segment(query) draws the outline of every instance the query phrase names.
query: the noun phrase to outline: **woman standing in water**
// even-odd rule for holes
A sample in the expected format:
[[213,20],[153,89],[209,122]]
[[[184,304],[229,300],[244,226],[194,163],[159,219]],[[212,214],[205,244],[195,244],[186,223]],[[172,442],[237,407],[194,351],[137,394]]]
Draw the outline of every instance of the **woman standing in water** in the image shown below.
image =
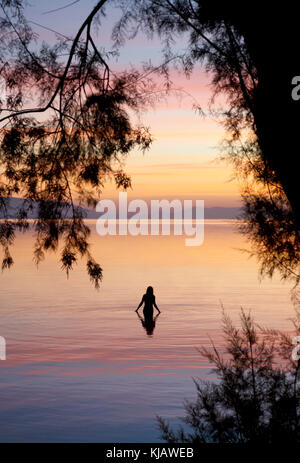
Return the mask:
[[155,297],[153,291],[153,287],[149,286],[147,289],[145,294],[144,294],[142,299],[136,310],[137,313],[139,309],[144,303],[144,310],[143,308],[144,317],[146,318],[153,317],[153,306],[157,309],[158,313],[161,313],[159,309],[156,304]]

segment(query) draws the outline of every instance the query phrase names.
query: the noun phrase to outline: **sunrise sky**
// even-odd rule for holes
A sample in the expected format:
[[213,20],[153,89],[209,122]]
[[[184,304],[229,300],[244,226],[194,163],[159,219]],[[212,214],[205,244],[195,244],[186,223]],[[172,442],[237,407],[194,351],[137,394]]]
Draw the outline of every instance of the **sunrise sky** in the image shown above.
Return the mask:
[[[204,199],[206,206],[239,206],[239,186],[233,179],[233,173],[231,167],[216,159],[220,153],[220,143],[225,134],[222,126],[208,115],[204,119],[192,109],[195,101],[206,111],[212,92],[209,86],[209,78],[199,66],[189,80],[177,71],[173,71],[172,78],[175,87],[183,89],[192,96],[183,93],[181,99],[171,96],[158,103],[155,110],[150,110],[144,114],[142,119],[145,125],[149,126],[154,139],[152,146],[144,155],[139,152],[132,153],[126,161],[125,170],[131,175],[133,188],[128,195],[133,198],[193,198]],[[68,1],[54,0],[50,2],[33,0],[27,10],[26,15],[35,31],[47,42],[55,41],[55,35],[50,31],[37,25],[38,24],[72,37],[96,2],[88,0],[80,0],[68,8],[57,11],[51,11],[68,4]],[[150,60],[155,64],[159,64],[161,59],[160,45],[157,39],[151,41],[141,34],[124,46],[118,59],[110,64],[114,70],[122,70],[131,66],[141,67],[142,63]],[[98,33],[98,44],[109,49],[111,45],[110,35],[112,26],[118,17],[116,10],[107,9],[103,23]],[[114,185],[108,183],[103,197],[116,197]]]

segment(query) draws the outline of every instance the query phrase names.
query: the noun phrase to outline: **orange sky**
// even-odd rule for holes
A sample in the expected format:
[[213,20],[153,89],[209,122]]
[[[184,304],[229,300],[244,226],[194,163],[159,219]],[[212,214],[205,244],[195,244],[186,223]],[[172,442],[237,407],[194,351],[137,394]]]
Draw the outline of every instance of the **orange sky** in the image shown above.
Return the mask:
[[[209,85],[210,79],[199,64],[189,80],[177,71],[171,70],[171,79],[175,88],[184,90],[180,99],[169,95],[152,110],[142,115],[142,120],[149,128],[155,140],[149,151],[144,156],[140,153],[131,153],[123,169],[132,176],[133,190],[129,192],[129,197],[140,198],[196,197],[205,200],[207,206],[236,206],[239,202],[239,187],[236,181],[230,181],[234,176],[231,168],[224,163],[216,163],[215,160],[220,153],[219,145],[224,135],[223,127],[209,117],[204,119],[194,112],[193,106],[196,102],[202,109],[207,110],[212,91]],[[88,10],[93,6],[92,0],[75,4],[63,14],[60,10],[49,14],[44,14],[49,10],[47,1],[38,2],[34,0],[27,10],[28,19],[35,22],[31,24],[43,40],[55,42],[55,34],[37,25],[38,24],[72,36],[84,19]],[[129,40],[120,50],[120,55],[109,63],[116,72],[132,67],[140,68],[141,64],[150,61],[155,65],[161,64],[161,42],[156,38],[149,40],[141,31],[133,40]],[[110,48],[113,44],[110,38],[112,26],[118,17],[118,12],[111,8],[107,13],[106,20],[102,21],[100,32],[95,35],[98,45]],[[114,185],[108,182],[103,197],[115,197],[116,193]],[[57,0],[50,3],[53,10],[62,4]],[[180,40],[176,47],[180,48],[186,46]],[[224,102],[220,99],[218,104],[224,106]]]
[[[181,100],[171,95],[164,101],[158,104],[156,108],[142,115],[142,121],[150,128],[154,141],[149,151],[144,154],[137,152],[131,154],[124,165],[125,171],[131,175],[133,190],[128,192],[130,197],[141,198],[150,198],[159,196],[163,198],[172,197],[195,197],[205,200],[206,206],[239,206],[239,186],[234,177],[233,169],[223,161],[218,160],[220,153],[220,144],[225,135],[225,131],[221,124],[208,115],[204,118],[198,115],[193,108],[194,99],[185,95]],[[174,76],[174,83],[191,93],[205,111],[208,106],[208,101],[211,96],[211,91],[208,85],[208,79],[201,71],[189,80],[182,76]],[[104,195],[108,197],[116,195],[113,184],[107,184]]]

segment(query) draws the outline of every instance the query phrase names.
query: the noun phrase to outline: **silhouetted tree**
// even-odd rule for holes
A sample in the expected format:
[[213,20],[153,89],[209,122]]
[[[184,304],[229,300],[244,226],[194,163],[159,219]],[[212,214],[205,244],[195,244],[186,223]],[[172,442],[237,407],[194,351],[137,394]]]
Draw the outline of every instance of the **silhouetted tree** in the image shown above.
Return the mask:
[[[162,438],[171,443],[178,442],[211,443],[265,443],[300,442],[300,385],[298,380],[299,362],[292,359],[292,336],[282,332],[257,328],[250,314],[241,311],[241,329],[236,328],[228,316],[223,314],[223,327],[226,343],[225,351],[222,355],[214,345],[212,351],[203,347],[200,351],[214,366],[214,371],[217,375],[217,381],[194,380],[197,391],[197,400],[193,402],[187,401],[185,404],[186,414],[182,421],[188,426],[175,431],[159,416],[158,421]],[[300,335],[300,315],[298,312],[294,322],[295,334]]]
[[[55,203],[63,201],[70,204],[76,225],[65,223],[60,229],[57,222],[51,222],[51,229],[37,222],[40,239],[37,245],[37,261],[49,245],[56,247],[55,236],[66,237],[62,262],[65,268],[70,268],[78,253],[86,254],[85,246],[88,230],[84,228],[80,213],[73,204],[73,191],[83,201],[91,201],[100,191],[106,176],[114,176],[118,186],[128,187],[131,183],[122,170],[115,167],[115,163],[135,146],[146,149],[151,141],[147,129],[132,126],[130,117],[131,113],[148,103],[153,84],[136,71],[115,76],[109,68],[109,54],[97,45],[93,36],[94,25],[108,0],[98,1],[72,40],[61,35],[55,46],[43,45],[37,52],[32,45],[36,37],[23,15],[23,0],[4,0],[0,2],[2,13],[0,23],[0,57],[1,75],[5,79],[8,91],[6,106],[2,102],[1,159],[3,186],[0,193],[3,198],[16,194],[40,201],[50,200],[51,217],[60,219],[61,207]],[[212,77],[214,95],[227,95],[227,109],[224,113],[224,124],[229,135],[228,148],[229,158],[238,166],[243,165],[242,172],[254,181],[254,189],[246,188],[243,196],[245,204],[245,225],[243,229],[256,245],[262,264],[262,271],[271,274],[277,267],[286,278],[288,269],[289,275],[298,279],[300,208],[298,190],[298,172],[293,163],[299,149],[298,132],[300,105],[291,98],[292,78],[299,73],[296,60],[290,58],[293,52],[297,56],[297,18],[290,3],[282,4],[279,8],[261,9],[261,2],[254,1],[245,8],[236,0],[231,0],[223,4],[209,0],[110,0],[124,10],[121,19],[115,26],[112,35],[116,48],[141,30],[150,36],[156,33],[161,37],[164,48],[164,61],[160,69],[168,77],[168,63],[177,57],[176,38],[187,40],[188,45],[180,60],[186,73],[191,73],[196,63],[201,62]],[[20,213],[18,224],[2,223],[1,241],[5,254],[3,267],[13,263],[9,251],[16,227],[24,229],[26,225],[26,206]],[[287,22],[290,28],[283,34],[278,33]],[[36,103],[35,107],[26,106],[26,98]],[[90,267],[96,269],[91,256],[87,254]],[[80,246],[75,245],[80,228]],[[146,77],[154,70],[150,65]],[[282,218],[280,232],[276,228]],[[69,236],[68,226],[73,228]],[[4,199],[1,207],[5,211]]]
[[282,279],[288,279],[293,282],[292,296],[294,301],[299,303],[300,257],[300,230],[292,209],[288,201],[281,185],[277,182],[273,172],[267,167],[263,160],[256,139],[238,145],[231,140],[225,145],[227,152],[225,157],[229,157],[242,181],[243,189],[242,188],[243,211],[240,217],[238,228],[246,237],[251,244],[251,250],[250,255],[254,255],[261,264],[260,269],[261,275],[272,277],[275,271],[279,271]]
[[[292,168],[299,149],[298,128],[300,105],[291,98],[293,76],[300,74],[297,59],[297,19],[293,10],[293,3],[281,4],[279,8],[263,9],[260,1],[254,1],[245,8],[237,0],[233,0],[223,3],[207,0],[167,0],[163,2],[156,0],[132,0],[130,9],[126,0],[116,0],[123,6],[124,16],[115,28],[115,39],[121,43],[129,36],[141,30],[152,36],[155,32],[161,37],[167,58],[179,52],[174,50],[176,42],[184,39],[187,44],[186,51],[182,59],[184,68],[188,74],[198,61],[202,62],[212,77],[212,85],[216,94],[221,93],[227,96],[228,105],[225,122],[227,129],[231,132],[233,139],[238,140],[245,129],[249,129],[254,133],[260,149],[261,159],[283,189],[299,225],[300,211],[297,186],[298,180],[297,169]],[[288,25],[288,30],[281,34],[284,25]],[[294,54],[294,59],[289,59]]]
[[[170,61],[178,52],[176,44],[184,38],[187,47],[180,59],[186,74],[191,73],[197,62],[201,62],[210,74],[214,97],[220,94],[227,96],[227,108],[223,114],[223,120],[228,136],[225,144],[227,156],[234,164],[237,172],[246,182],[243,192],[244,209],[242,230],[254,245],[254,251],[262,264],[261,273],[272,275],[277,268],[284,278],[293,278],[297,287],[299,279],[299,251],[300,205],[298,189],[298,170],[295,166],[295,159],[299,151],[298,128],[300,117],[300,105],[291,98],[293,76],[300,74],[297,63],[297,26],[292,3],[287,3],[276,9],[264,9],[258,1],[251,2],[246,9],[237,0],[231,0],[223,4],[209,0],[167,0],[163,2],[156,0],[131,0],[132,8],[128,8],[128,2],[120,0],[116,3],[122,4],[124,13],[114,32],[116,41],[122,43],[131,35],[142,29],[152,37],[155,33],[160,36],[164,46],[165,59]],[[284,34],[278,33],[286,23],[288,30]]]
[[[84,224],[82,210],[78,204],[94,204],[99,197],[106,179],[112,177],[118,187],[126,189],[130,186],[130,179],[122,170],[122,159],[134,148],[147,149],[152,141],[147,128],[132,123],[132,115],[150,101],[145,87],[151,86],[149,79],[143,79],[140,73],[134,70],[117,75],[112,73],[108,64],[109,53],[97,45],[93,35],[106,1],[99,1],[89,13],[72,39],[59,34],[55,45],[38,44],[37,37],[24,16],[24,2],[20,0],[0,0],[0,72],[6,86],[6,99],[1,94],[0,109],[1,130],[0,135],[0,212],[3,219],[0,224],[0,242],[4,251],[3,268],[11,266],[13,261],[10,251],[17,230],[26,230],[29,226],[27,218],[35,200],[38,205],[38,219],[34,221],[33,227],[36,233],[35,258],[37,262],[44,258],[44,252],[50,249],[56,250],[62,240],[61,265],[68,273],[79,256],[86,257],[87,269],[91,279],[97,287],[102,277],[102,271],[91,255],[88,242],[89,228]],[[25,198],[22,208],[18,211],[18,220],[8,220],[7,210],[9,199],[13,194]]]

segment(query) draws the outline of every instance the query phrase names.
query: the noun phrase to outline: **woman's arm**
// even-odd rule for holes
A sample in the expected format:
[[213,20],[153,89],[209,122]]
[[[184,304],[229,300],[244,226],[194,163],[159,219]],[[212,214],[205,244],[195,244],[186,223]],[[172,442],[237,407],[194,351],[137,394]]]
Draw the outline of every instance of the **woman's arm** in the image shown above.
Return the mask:
[[144,321],[144,319],[143,318],[138,311],[138,310],[137,308],[136,312],[139,318],[143,323]]
[[136,310],[137,313],[138,311],[138,310],[142,305],[144,302],[144,295]]
[[154,300],[153,304],[155,308],[156,308],[159,313],[161,313],[161,312],[158,307],[156,303],[155,297],[154,296]]

